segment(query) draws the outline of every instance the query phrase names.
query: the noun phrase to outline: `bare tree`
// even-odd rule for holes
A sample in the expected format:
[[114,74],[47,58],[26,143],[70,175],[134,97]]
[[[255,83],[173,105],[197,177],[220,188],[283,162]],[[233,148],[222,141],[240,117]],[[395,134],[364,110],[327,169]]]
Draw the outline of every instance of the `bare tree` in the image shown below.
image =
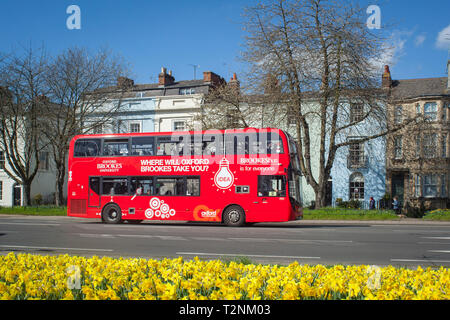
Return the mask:
[[26,49],[20,54],[9,54],[1,64],[0,116],[0,147],[3,151],[8,165],[3,169],[11,178],[23,187],[24,191],[23,204],[27,205],[31,204],[31,185],[38,171],[39,165],[39,153],[46,144],[42,139],[42,126],[41,109],[45,101],[46,88],[45,83],[45,73],[47,69],[47,57],[43,48],[35,50],[30,47]]
[[[272,106],[278,105],[278,114],[284,114],[286,118],[294,119],[299,146],[301,171],[307,182],[314,190],[316,198],[316,208],[324,206],[326,187],[338,149],[357,143],[362,143],[380,137],[409,125],[414,119],[408,119],[398,126],[388,128],[386,118],[386,104],[389,92],[380,88],[379,71],[374,69],[374,65],[378,65],[383,55],[383,40],[366,27],[366,12],[353,1],[311,0],[274,0],[259,2],[256,6],[247,8],[245,12],[247,37],[242,57],[249,66],[248,83],[253,84],[252,93],[262,93],[267,86],[267,77],[276,77],[279,88],[275,96],[266,90],[265,95],[273,95]],[[314,172],[312,162],[312,152],[318,154],[318,173]],[[361,105],[361,111],[357,117],[352,115],[352,106],[356,104]],[[359,131],[359,138],[348,140],[348,135]],[[319,137],[317,150],[313,141],[315,137]],[[371,130],[366,130],[369,123]]]
[[66,50],[52,60],[49,66],[46,78],[46,84],[48,88],[48,96],[52,103],[46,104],[47,108],[45,112],[47,125],[43,132],[50,145],[52,157],[56,167],[56,205],[64,204],[63,191],[66,174],[66,164],[70,141],[75,135],[90,133],[95,129],[109,123],[121,109],[121,99],[133,84],[123,80],[121,87],[116,86],[118,79],[126,73],[126,67],[120,58],[116,57],[108,50],[99,50],[96,54],[91,54],[85,49],[75,47]]

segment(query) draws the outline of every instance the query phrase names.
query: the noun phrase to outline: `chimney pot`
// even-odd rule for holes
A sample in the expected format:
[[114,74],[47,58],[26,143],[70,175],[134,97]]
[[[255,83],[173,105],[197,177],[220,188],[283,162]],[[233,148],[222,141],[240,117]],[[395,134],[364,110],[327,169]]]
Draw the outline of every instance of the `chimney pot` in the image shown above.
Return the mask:
[[172,71],[169,71],[168,75],[166,72],[168,70],[164,67],[162,67],[161,70],[161,72],[158,77],[158,84],[163,86],[172,84],[175,82],[175,78],[172,75]]
[[447,63],[448,81],[447,84],[447,89],[450,90],[450,58]]
[[384,73],[382,77],[382,87],[385,88],[390,88],[392,85],[392,80],[390,70],[388,65],[385,65],[384,69]]
[[122,88],[126,87],[130,87],[134,86],[134,82],[133,80],[126,77],[120,76],[122,77],[118,77],[117,82],[117,86]]

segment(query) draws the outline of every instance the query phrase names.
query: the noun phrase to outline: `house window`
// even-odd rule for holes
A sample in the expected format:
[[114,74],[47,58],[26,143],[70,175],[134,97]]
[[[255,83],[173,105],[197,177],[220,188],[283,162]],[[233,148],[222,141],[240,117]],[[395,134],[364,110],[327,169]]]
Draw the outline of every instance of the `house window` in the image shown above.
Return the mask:
[[5,154],[3,150],[0,150],[0,170],[4,169],[5,167]]
[[436,197],[437,195],[437,190],[438,182],[437,184],[438,176],[435,174],[431,174],[427,175],[423,175],[423,196],[426,197]]
[[433,133],[434,134],[425,134],[423,139],[424,157],[427,158],[432,158],[436,157],[437,141],[437,134]]
[[184,121],[174,121],[173,124],[173,131],[185,131],[186,129],[186,122]]
[[129,132],[132,133],[140,133],[141,131],[141,123],[139,122],[130,122],[129,125]]
[[358,172],[357,173],[353,173],[350,177],[349,185],[350,197],[351,200],[355,200],[364,199],[364,178],[362,174]]
[[359,103],[355,103],[351,105],[350,114],[350,121],[353,122],[360,122],[364,117],[364,111],[363,104]]
[[446,174],[442,174],[441,177],[441,197],[443,198],[447,197],[447,192],[446,188],[447,180],[447,176]]
[[415,140],[416,147],[415,148],[415,156],[416,158],[420,158],[421,152],[421,140],[420,135],[416,135]]
[[401,159],[402,157],[402,136],[395,136],[394,139],[394,158],[397,159]]
[[414,192],[415,197],[420,197],[421,195],[421,190],[420,179],[420,175],[415,175],[414,188],[415,189]]
[[348,167],[351,168],[358,168],[363,167],[365,163],[364,148],[364,144],[362,143],[353,143],[349,145],[349,150]]
[[442,139],[441,144],[442,142],[441,152],[441,156],[444,158],[448,157],[447,156],[447,136],[449,136],[445,133],[443,134],[442,135]]
[[436,102],[433,102],[429,103],[425,103],[424,108],[424,115],[426,119],[432,121],[436,121],[437,119],[437,104]]
[[401,124],[403,120],[403,107],[401,106],[396,106],[394,112],[394,123],[397,124]]
[[442,120],[445,121],[447,120],[447,110],[449,106],[448,103],[443,103],[442,106]]
[[195,89],[193,88],[183,88],[179,90],[179,94],[182,95],[190,95],[195,94]]
[[48,152],[40,152],[39,155],[39,161],[38,170],[41,170],[46,171],[49,169]]

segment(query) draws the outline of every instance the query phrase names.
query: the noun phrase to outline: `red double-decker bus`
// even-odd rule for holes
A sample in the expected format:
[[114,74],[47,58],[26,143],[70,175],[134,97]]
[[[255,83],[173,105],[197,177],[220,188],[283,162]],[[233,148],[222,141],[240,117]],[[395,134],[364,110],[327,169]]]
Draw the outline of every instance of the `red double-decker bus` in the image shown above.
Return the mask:
[[107,223],[118,223],[124,221],[134,223],[149,220],[216,221],[235,227],[254,222],[279,222],[300,219],[302,215],[300,192],[300,170],[296,144],[290,135],[279,129],[262,129],[248,128],[236,130],[213,130],[196,132],[140,133],[91,135],[80,135],[73,138],[70,145],[68,189],[68,215],[75,217],[100,218]]

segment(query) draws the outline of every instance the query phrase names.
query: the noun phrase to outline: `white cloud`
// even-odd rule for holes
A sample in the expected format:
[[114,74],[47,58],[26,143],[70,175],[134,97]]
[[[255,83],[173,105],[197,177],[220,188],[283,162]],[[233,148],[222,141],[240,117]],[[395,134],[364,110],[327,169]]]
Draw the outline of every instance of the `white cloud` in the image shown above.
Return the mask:
[[405,46],[408,39],[413,35],[413,31],[403,31],[395,30],[384,42],[382,48],[382,52],[378,59],[373,59],[371,63],[375,70],[379,73],[383,69],[384,65],[394,66],[405,53]]
[[426,39],[426,37],[425,33],[423,33],[417,36],[416,37],[414,41],[415,46],[418,47],[422,45]]
[[439,32],[436,42],[436,47],[442,49],[450,49],[450,25],[448,25],[448,26]]

